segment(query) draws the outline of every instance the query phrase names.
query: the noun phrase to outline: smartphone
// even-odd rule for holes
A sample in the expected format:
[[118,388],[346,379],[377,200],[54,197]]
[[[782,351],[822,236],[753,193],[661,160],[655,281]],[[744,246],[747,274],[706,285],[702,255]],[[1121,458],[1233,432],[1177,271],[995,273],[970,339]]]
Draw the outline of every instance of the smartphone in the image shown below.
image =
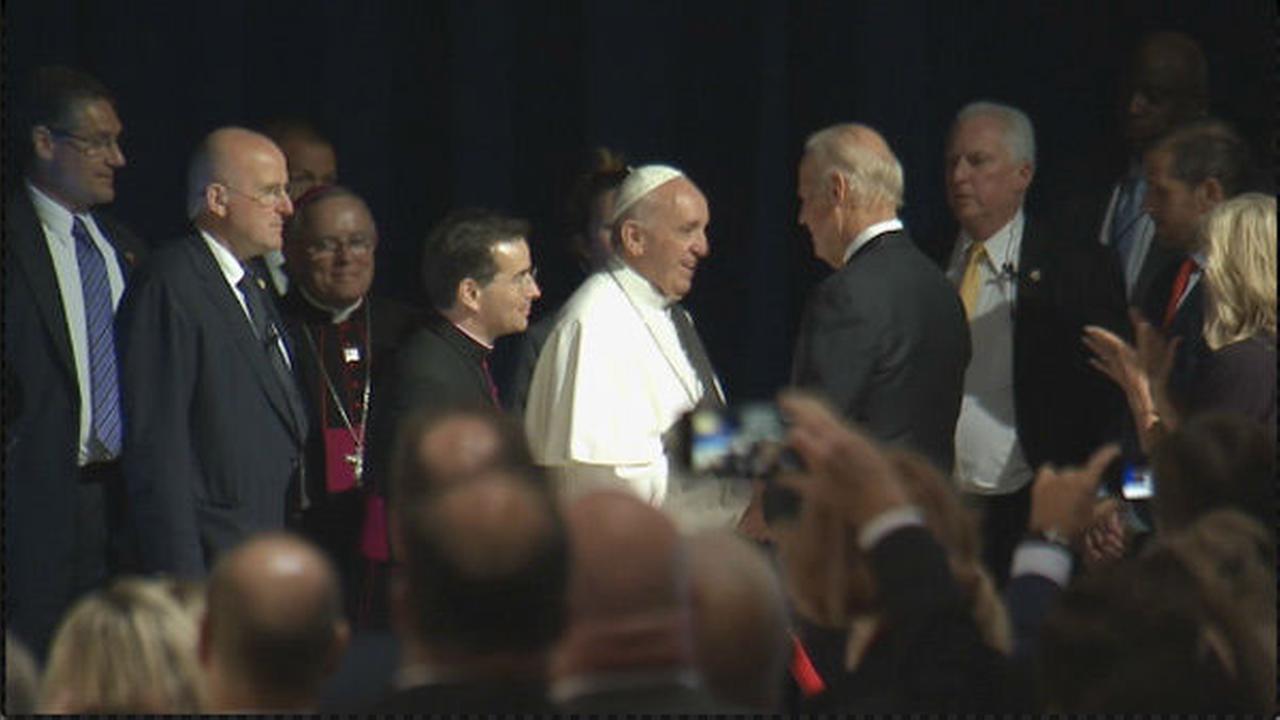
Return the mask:
[[785,423],[776,406],[770,402],[759,401],[721,408],[702,408],[693,410],[682,418],[683,462],[692,474],[700,476],[750,478],[763,478],[776,468],[785,450]]
[[1123,470],[1121,484],[1121,496],[1127,500],[1149,500],[1154,496],[1155,492],[1153,471],[1149,467],[1126,464]]

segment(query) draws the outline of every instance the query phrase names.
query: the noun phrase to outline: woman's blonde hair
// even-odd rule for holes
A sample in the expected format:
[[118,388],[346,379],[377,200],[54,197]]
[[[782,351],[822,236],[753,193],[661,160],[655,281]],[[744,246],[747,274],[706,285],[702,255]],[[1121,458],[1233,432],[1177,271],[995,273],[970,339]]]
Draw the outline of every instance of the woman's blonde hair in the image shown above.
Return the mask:
[[[799,524],[783,532],[781,546],[787,589],[797,610],[809,620],[830,627],[848,627],[856,616],[875,613],[878,608],[878,593],[869,560],[857,543],[857,532],[834,508],[805,504]],[[976,520],[941,473],[923,458],[907,451],[891,449],[884,452],[896,470],[911,502],[921,509],[926,524],[946,553],[951,571],[986,645],[1007,655],[1012,645],[1012,632],[1007,612],[991,577],[982,564],[980,537]]]
[[1202,230],[1206,238],[1207,254],[1204,276],[1207,294],[1203,331],[1208,346],[1214,350],[1258,334],[1276,335],[1277,288],[1276,283],[1276,198],[1259,193],[1246,193],[1220,204],[1206,216]]
[[202,699],[201,675],[196,656],[197,621],[173,594],[165,581],[137,578],[123,578],[77,602],[63,620],[53,640],[41,691],[42,712],[199,713]]

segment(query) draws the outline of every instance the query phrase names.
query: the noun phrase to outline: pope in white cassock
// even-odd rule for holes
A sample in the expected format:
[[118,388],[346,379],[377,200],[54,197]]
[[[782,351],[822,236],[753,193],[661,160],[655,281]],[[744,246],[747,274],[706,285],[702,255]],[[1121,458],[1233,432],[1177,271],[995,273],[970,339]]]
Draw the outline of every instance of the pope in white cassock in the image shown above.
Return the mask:
[[670,441],[678,417],[701,403],[723,404],[724,395],[688,314],[677,302],[689,292],[698,262],[710,252],[705,230],[710,217],[706,198],[681,171],[665,165],[648,165],[631,171],[619,189],[611,223],[615,256],[577,290],[565,305],[539,357],[531,383],[524,423],[535,461],[549,468],[563,493],[570,496],[603,486],[626,487],[657,506],[667,497],[671,472]]

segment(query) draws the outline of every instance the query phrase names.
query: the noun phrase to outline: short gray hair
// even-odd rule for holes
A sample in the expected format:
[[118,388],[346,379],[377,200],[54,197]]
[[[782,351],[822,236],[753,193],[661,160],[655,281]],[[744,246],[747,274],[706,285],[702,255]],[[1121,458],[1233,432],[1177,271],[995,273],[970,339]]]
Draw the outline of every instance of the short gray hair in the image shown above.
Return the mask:
[[838,172],[847,179],[855,195],[864,202],[883,202],[892,204],[895,210],[903,206],[904,176],[902,166],[887,147],[883,153],[859,139],[867,133],[875,134],[874,130],[864,125],[849,123],[832,126],[814,133],[805,141],[805,151],[813,156],[818,164],[818,170],[824,177],[831,171]]
[[189,162],[187,177],[187,216],[189,220],[193,220],[205,210],[205,191],[208,185],[215,182],[214,160],[211,144],[206,137],[197,147],[193,153]]
[[985,100],[972,102],[963,107],[956,115],[952,128],[952,132],[963,122],[981,116],[995,117],[1003,123],[1002,140],[1012,159],[1016,161],[1029,163],[1034,168],[1036,164],[1036,151],[1033,125],[1024,111],[1012,106]]

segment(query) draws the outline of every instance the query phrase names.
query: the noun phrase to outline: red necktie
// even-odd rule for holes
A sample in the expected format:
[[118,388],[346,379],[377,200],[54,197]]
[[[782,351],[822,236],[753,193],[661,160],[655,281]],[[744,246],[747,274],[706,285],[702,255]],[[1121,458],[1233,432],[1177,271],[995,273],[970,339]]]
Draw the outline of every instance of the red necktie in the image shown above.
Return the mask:
[[813,664],[799,639],[792,635],[792,656],[790,664],[790,671],[804,697],[810,697],[826,691],[825,683]]
[[1161,328],[1167,330],[1172,323],[1179,305],[1179,301],[1187,287],[1192,273],[1199,267],[1193,258],[1187,258],[1183,262],[1175,279],[1167,305]]

